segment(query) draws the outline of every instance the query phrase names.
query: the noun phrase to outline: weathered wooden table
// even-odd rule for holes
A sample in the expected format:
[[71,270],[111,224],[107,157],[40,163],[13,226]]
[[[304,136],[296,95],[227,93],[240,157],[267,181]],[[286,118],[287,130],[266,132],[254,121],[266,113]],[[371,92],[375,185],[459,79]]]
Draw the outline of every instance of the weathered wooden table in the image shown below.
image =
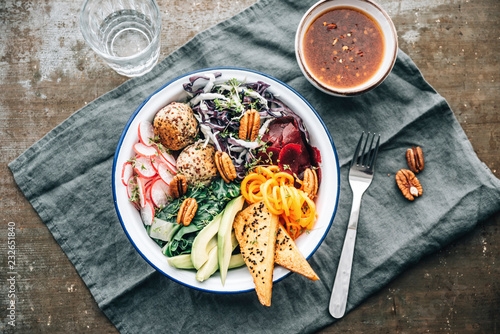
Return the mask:
[[[6,325],[8,300],[7,267],[7,234],[9,222],[15,222],[17,252],[16,331],[20,333],[68,333],[72,332],[115,333],[116,329],[99,309],[77,273],[48,230],[14,183],[7,164],[78,109],[127,80],[106,67],[82,40],[77,21],[81,0],[14,1],[2,0],[0,6],[0,208],[1,215],[0,248],[1,267],[0,280],[0,330],[11,331]],[[447,99],[479,157],[496,175],[500,177],[500,65],[500,3],[496,0],[378,0],[394,20],[399,36],[399,45],[415,62],[431,85]],[[500,331],[500,272],[498,263],[500,252],[500,214],[496,214],[467,235],[410,269],[341,320],[323,332],[367,332],[371,333],[400,332],[461,333],[466,332],[495,333]],[[159,1],[163,18],[161,59],[201,31],[253,4],[254,0],[188,1]]]

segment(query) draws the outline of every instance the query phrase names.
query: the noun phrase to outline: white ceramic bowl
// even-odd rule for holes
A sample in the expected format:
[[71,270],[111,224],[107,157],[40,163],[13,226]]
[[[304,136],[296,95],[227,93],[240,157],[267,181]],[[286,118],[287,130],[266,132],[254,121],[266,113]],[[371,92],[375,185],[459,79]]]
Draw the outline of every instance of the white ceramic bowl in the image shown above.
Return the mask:
[[[376,87],[384,81],[391,71],[396,60],[398,47],[397,32],[391,19],[385,11],[377,4],[369,0],[322,0],[313,5],[305,14],[299,24],[296,35],[295,42],[295,50],[297,61],[304,75],[310,83],[320,90],[328,94],[336,96],[349,96],[358,95],[368,91]],[[340,7],[345,8],[345,7],[352,8],[359,11],[372,18],[379,26],[382,32],[384,43],[384,51],[382,63],[376,73],[366,82],[358,86],[350,88],[338,88],[330,86],[320,81],[309,69],[304,58],[303,45],[304,37],[310,25],[318,16],[327,11]]]
[[[121,135],[114,158],[112,177],[112,183],[115,206],[119,218],[124,230],[131,242],[146,261],[163,274],[178,282],[190,287],[206,291],[225,293],[231,293],[242,292],[254,289],[254,284],[251,276],[246,266],[229,270],[224,287],[217,272],[207,280],[201,283],[195,280],[195,270],[183,270],[170,267],[160,248],[147,234],[138,212],[128,200],[126,188],[121,182],[121,171],[123,163],[135,155],[132,146],[139,140],[137,131],[139,122],[144,119],[152,121],[156,112],[164,106],[174,101],[184,102],[188,99],[182,85],[189,82],[189,77],[206,73],[222,72],[221,77],[217,78],[216,82],[224,82],[233,78],[243,82],[251,82],[262,81],[272,86],[268,90],[284,102],[303,119],[305,126],[310,130],[311,145],[319,149],[322,160],[320,164],[322,172],[322,178],[316,203],[317,205],[318,218],[314,228],[311,232],[300,236],[295,242],[305,257],[309,258],[321,244],[331,225],[337,209],[339,190],[339,167],[337,154],[331,137],[326,127],[316,112],[306,100],[290,87],[276,79],[264,74],[249,70],[238,68],[209,68],[183,75],[166,84],[141,104],[131,117]],[[281,280],[291,272],[277,265],[274,271],[274,281]]]

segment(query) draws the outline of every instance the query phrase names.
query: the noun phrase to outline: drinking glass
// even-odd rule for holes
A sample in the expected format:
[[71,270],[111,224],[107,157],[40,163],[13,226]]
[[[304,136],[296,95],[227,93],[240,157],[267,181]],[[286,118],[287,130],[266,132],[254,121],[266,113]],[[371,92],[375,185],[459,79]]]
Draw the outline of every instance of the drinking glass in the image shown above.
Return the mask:
[[159,58],[161,22],[161,17],[158,5],[155,0],[85,0],[80,15],[80,30],[85,40],[94,51],[113,69],[119,74],[129,77],[139,76],[151,70]]

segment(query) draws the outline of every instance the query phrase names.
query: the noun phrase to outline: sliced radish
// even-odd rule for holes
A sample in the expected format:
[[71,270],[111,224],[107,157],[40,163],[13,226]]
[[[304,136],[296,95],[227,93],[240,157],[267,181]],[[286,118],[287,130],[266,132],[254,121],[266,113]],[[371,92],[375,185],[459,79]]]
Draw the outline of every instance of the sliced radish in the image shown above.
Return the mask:
[[129,200],[137,210],[140,210],[140,207],[138,203],[139,202],[139,198],[137,197],[132,200],[131,199],[135,190],[136,192],[138,188],[137,187],[136,177],[134,176],[132,176],[127,183],[127,193]]
[[154,169],[158,172],[158,167],[160,163],[164,161],[164,160],[161,156],[157,155],[157,156],[151,158],[151,162]]
[[122,174],[121,178],[122,182],[125,186],[129,185],[127,183],[130,179],[133,174],[133,166],[131,162],[125,162],[123,165],[122,170]]
[[151,159],[149,158],[138,156],[136,159],[134,170],[140,177],[148,179],[152,178],[158,174],[156,172],[152,165]]
[[131,202],[135,209],[139,211],[141,210],[141,208],[137,202]]
[[135,177],[133,176],[131,176],[127,182],[127,193],[129,200],[131,199],[135,190],[137,190],[137,182]]
[[162,179],[158,176],[157,176],[152,179],[148,179],[146,183],[145,184],[145,195],[146,199],[151,200],[151,188],[155,181]]
[[158,147],[158,152],[163,159],[169,166],[174,173],[178,172],[177,171],[175,158],[173,156],[166,152],[161,152],[163,151],[159,148]]
[[165,207],[166,204],[168,204],[168,200],[169,186],[161,179],[156,180],[151,187],[151,198],[153,203],[156,207],[161,208]]
[[152,123],[144,120],[139,123],[138,129],[138,133],[139,139],[141,143],[147,146],[151,146],[153,145],[154,135],[154,129]]
[[149,179],[145,179],[145,188],[147,188],[151,186],[153,182],[160,178],[159,175],[155,175],[153,178]]
[[145,187],[145,197],[146,201],[149,200],[151,200],[151,191],[152,183],[148,183]]
[[147,200],[146,202],[145,200],[145,206],[141,208],[140,212],[142,220],[145,226],[146,225],[151,225],[153,221],[155,213],[154,207],[151,201]]
[[159,150],[157,150],[157,154],[155,158],[154,159],[159,163],[166,163],[168,162],[164,159]]
[[173,167],[169,164],[167,164],[167,167],[172,174],[175,175],[177,174],[177,168],[175,167]]
[[161,179],[168,185],[169,185],[173,178],[175,174],[169,169],[167,164],[165,163],[160,163],[158,169],[158,173]]
[[[154,159],[159,162],[160,165],[161,163],[165,164],[168,169],[174,175],[178,174],[177,173],[177,168],[175,167],[169,162],[160,154],[155,158]],[[158,172],[159,167],[160,166],[156,166],[157,170]]]
[[145,182],[143,178],[139,177],[138,179],[137,177],[137,183],[139,199],[139,205],[143,208],[144,208],[146,204],[145,191]]
[[154,147],[145,145],[141,142],[139,142],[135,144],[134,143],[133,148],[137,155],[144,157],[151,158],[157,155],[157,151]]

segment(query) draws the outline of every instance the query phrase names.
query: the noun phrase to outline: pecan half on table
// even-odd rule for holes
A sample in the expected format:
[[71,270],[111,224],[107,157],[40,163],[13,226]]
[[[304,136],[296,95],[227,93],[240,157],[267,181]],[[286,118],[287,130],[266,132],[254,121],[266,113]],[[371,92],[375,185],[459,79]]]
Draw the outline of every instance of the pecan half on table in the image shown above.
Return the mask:
[[412,147],[411,149],[407,149],[406,156],[407,162],[410,169],[412,171],[415,173],[418,173],[424,169],[424,160],[423,153],[421,148],[417,146],[416,148]]
[[179,174],[175,175],[170,183],[169,188],[169,195],[173,198],[175,199],[183,196],[187,191],[187,180],[185,176],[183,175]]
[[252,110],[247,111],[240,120],[239,134],[239,138],[245,140],[255,141],[257,138],[260,126],[260,114],[254,109],[250,109]]
[[417,197],[422,195],[423,190],[419,181],[413,172],[409,170],[405,169],[400,169],[397,173],[395,177],[397,184],[399,188],[403,194],[408,200],[413,201]]
[[187,198],[182,203],[177,216],[177,223],[180,224],[182,223],[184,226],[188,226],[191,222],[195,215],[198,207],[196,199],[192,198]]
[[236,173],[235,167],[229,155],[225,152],[217,151],[215,154],[215,162],[218,170],[221,176],[227,184],[228,183],[232,181],[236,178],[237,174]]

